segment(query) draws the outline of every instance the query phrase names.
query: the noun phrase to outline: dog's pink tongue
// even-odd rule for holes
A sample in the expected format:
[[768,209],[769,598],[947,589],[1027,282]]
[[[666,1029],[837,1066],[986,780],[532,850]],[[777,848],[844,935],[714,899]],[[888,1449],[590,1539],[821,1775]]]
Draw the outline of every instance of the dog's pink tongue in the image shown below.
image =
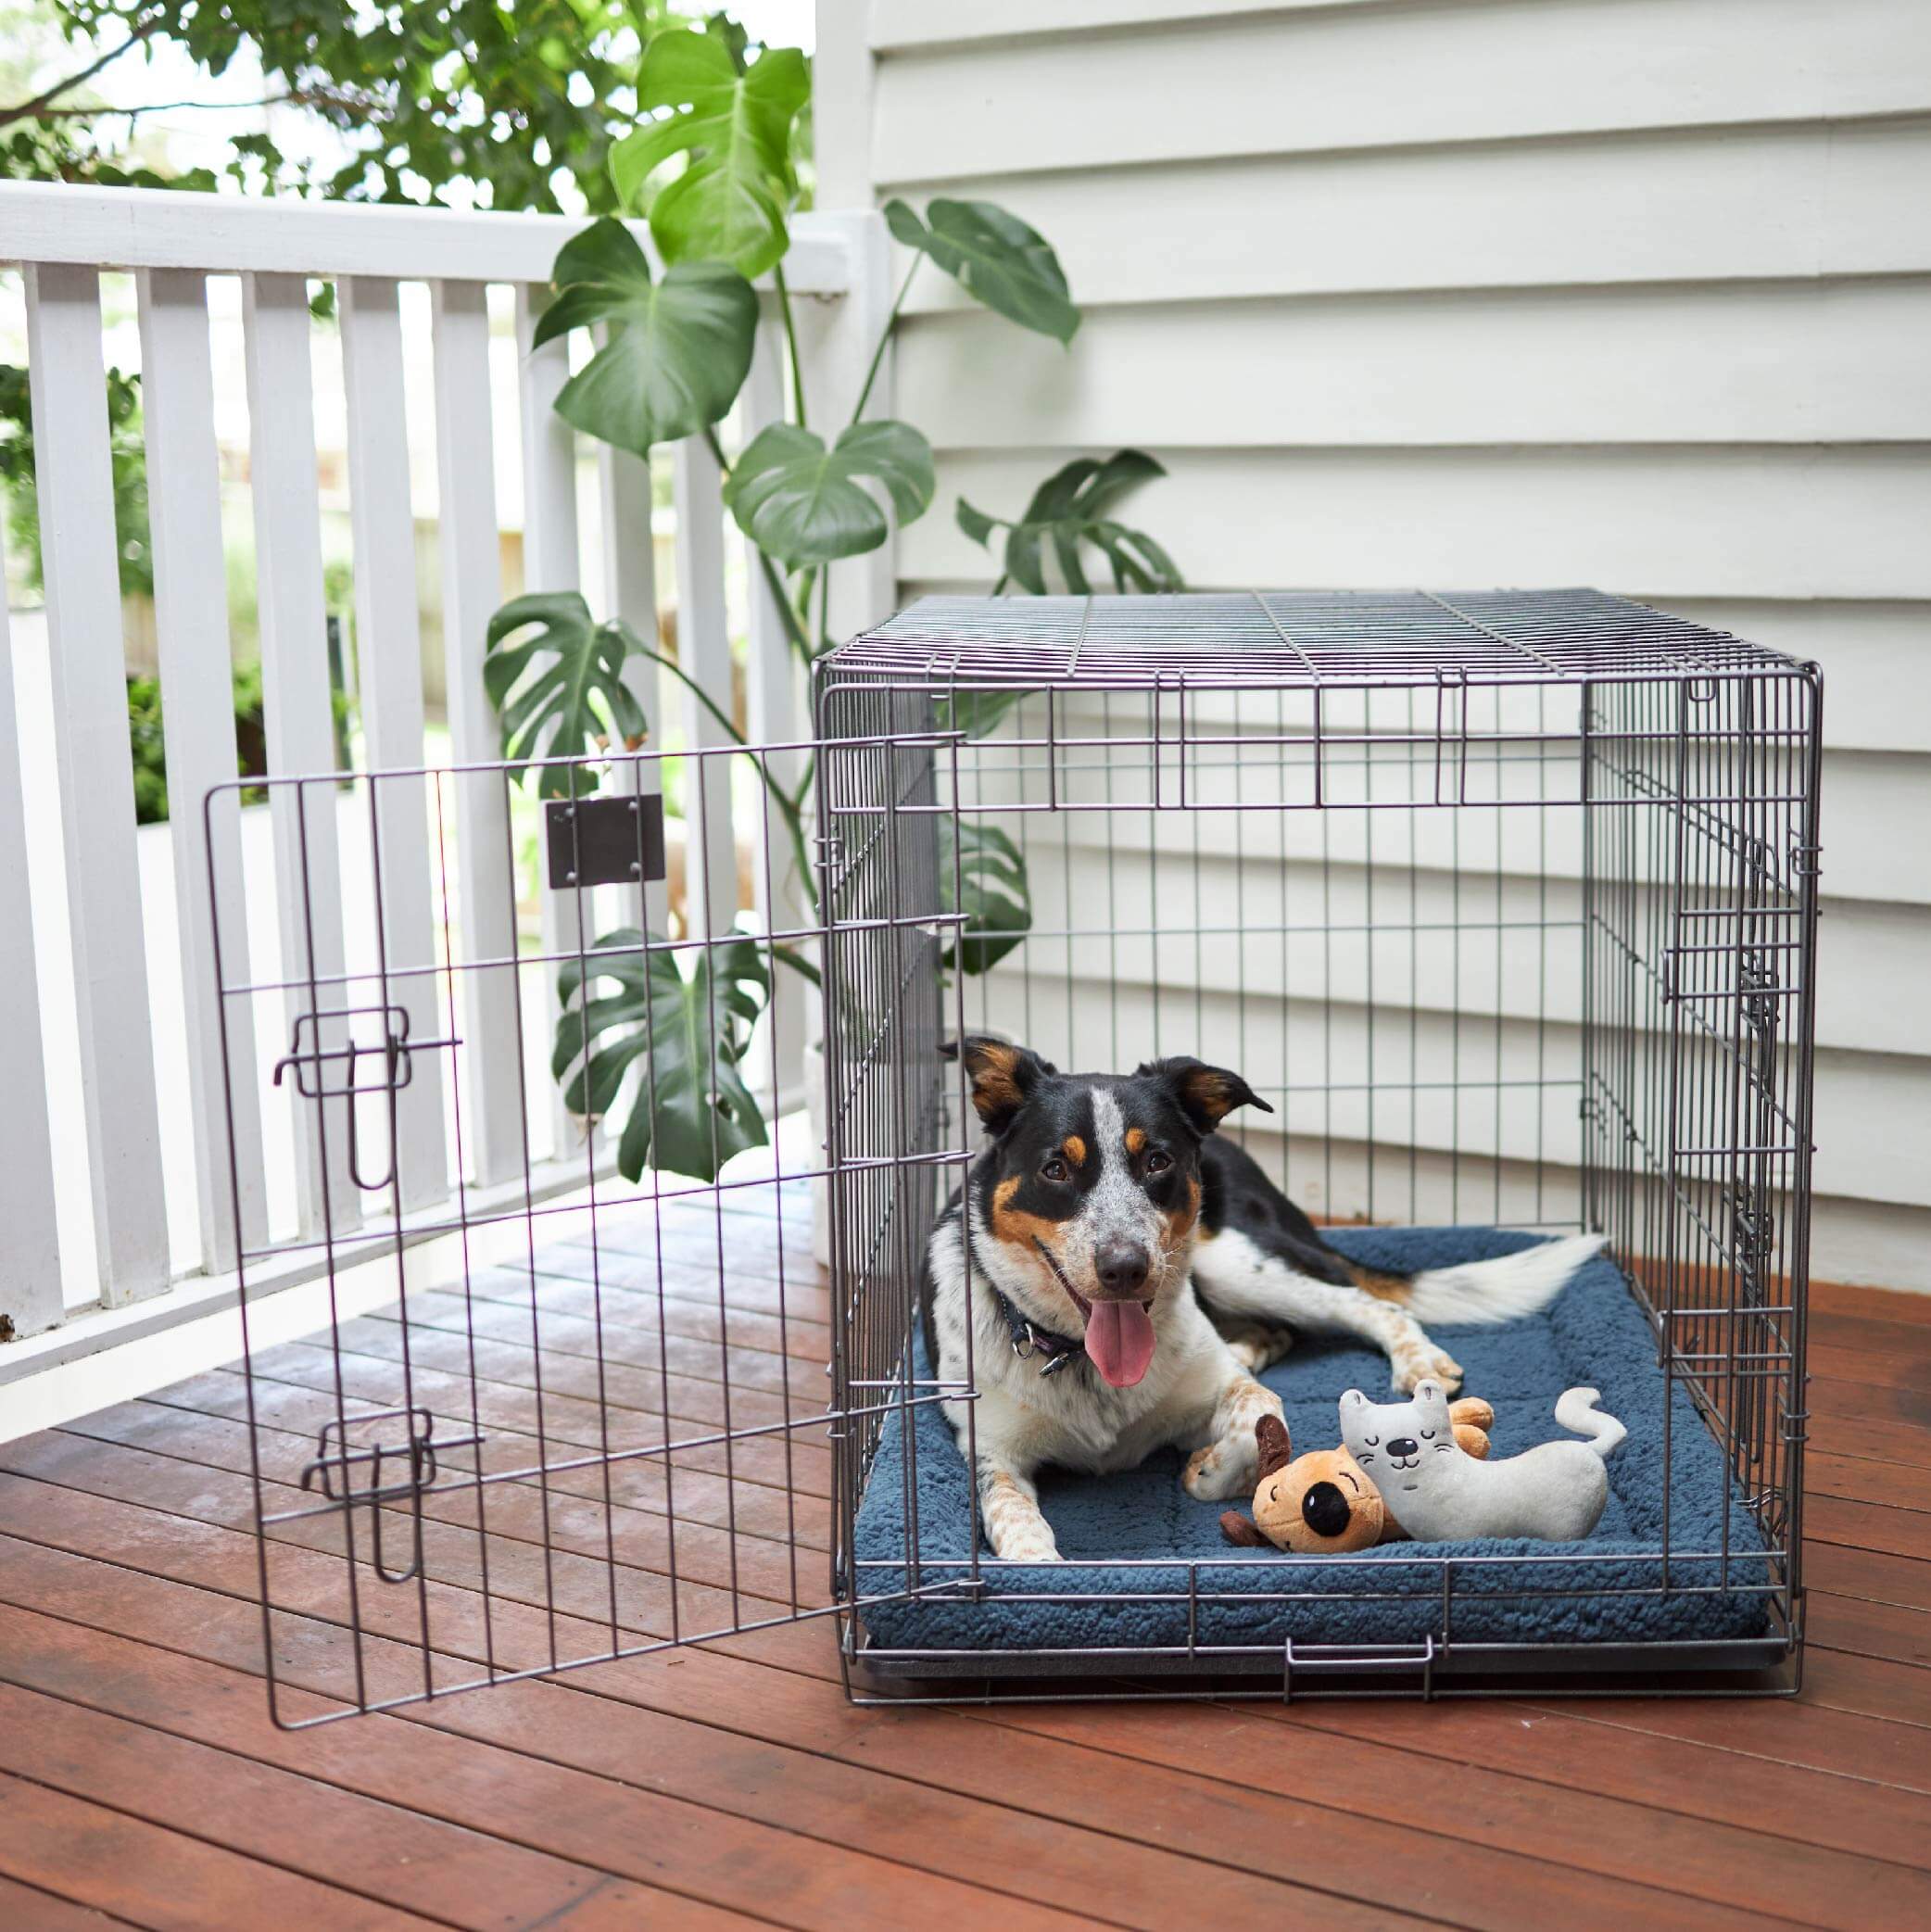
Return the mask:
[[1143,1378],[1155,1352],[1155,1335],[1150,1316],[1139,1302],[1093,1302],[1086,1324],[1084,1340],[1086,1351],[1108,1383],[1117,1387],[1133,1386]]

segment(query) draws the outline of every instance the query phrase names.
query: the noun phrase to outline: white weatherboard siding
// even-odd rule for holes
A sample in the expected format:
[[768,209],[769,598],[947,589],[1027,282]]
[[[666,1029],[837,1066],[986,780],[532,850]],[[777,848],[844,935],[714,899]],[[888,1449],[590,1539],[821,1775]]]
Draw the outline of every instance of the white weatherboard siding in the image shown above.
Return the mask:
[[[928,271],[915,286],[897,354],[897,410],[930,434],[941,461],[939,503],[899,544],[900,593],[987,585],[989,562],[952,521],[957,495],[1007,514],[1067,455],[1138,443],[1173,472],[1133,507],[1199,587],[1600,584],[1819,661],[1826,677],[1815,1273],[1931,1290],[1931,7],[1914,0],[823,0],[819,30],[826,178],[884,196],[985,196],[1034,221],[1057,247],[1087,319],[1070,352],[1003,325]],[[1208,838],[1208,880],[1225,892],[1233,865]],[[1193,986],[1185,960],[1161,960],[1162,988]],[[1211,964],[1197,981],[1206,1001],[1226,1001]]]

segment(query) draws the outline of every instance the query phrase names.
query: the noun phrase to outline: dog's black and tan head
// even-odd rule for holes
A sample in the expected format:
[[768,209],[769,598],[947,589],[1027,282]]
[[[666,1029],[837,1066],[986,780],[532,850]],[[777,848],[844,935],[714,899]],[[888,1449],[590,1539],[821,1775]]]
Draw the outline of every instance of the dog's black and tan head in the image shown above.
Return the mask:
[[971,1100],[991,1141],[972,1177],[978,1223],[995,1245],[995,1265],[1006,1280],[1022,1282],[1035,1309],[1065,1311],[1055,1326],[1085,1335],[1087,1352],[1109,1384],[1130,1386],[1145,1375],[1156,1345],[1152,1315],[1159,1296],[1185,1278],[1201,1206],[1200,1150],[1204,1141],[1237,1105],[1267,1106],[1237,1074],[1187,1057],[1144,1064],[1130,1076],[1065,1075],[1029,1049],[985,1036],[968,1036],[955,1050],[968,1077]]

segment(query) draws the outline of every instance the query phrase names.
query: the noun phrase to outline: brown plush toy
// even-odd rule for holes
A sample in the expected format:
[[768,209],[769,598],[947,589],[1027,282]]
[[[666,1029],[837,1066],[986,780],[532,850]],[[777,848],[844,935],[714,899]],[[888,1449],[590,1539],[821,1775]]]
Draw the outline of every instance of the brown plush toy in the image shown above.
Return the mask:
[[[1382,1539],[1400,1534],[1377,1489],[1344,1446],[1294,1457],[1286,1423],[1268,1413],[1255,1425],[1261,1460],[1251,1518],[1232,1509],[1222,1514],[1219,1524],[1229,1543],[1246,1547],[1272,1547],[1296,1554],[1345,1554],[1369,1547]],[[1469,1455],[1484,1459],[1490,1447],[1487,1431],[1495,1420],[1492,1406],[1479,1398],[1464,1397],[1450,1406],[1450,1418],[1458,1446]]]

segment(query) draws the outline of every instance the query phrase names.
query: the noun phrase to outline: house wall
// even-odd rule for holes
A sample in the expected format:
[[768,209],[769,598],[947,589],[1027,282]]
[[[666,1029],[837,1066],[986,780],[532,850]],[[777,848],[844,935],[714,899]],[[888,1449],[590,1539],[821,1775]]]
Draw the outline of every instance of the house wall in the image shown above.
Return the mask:
[[902,593],[986,584],[989,562],[953,523],[954,497],[1007,513],[1066,455],[1137,443],[1170,469],[1133,507],[1198,586],[1598,584],[1820,661],[1826,674],[1816,1273],[1931,1290],[1931,8],[1914,0],[821,0],[818,71],[822,203],[980,195],[1013,208],[1055,243],[1087,319],[1070,352],[1013,330],[928,275],[915,295],[897,354],[897,410],[930,434],[941,461],[940,502],[899,544]]

